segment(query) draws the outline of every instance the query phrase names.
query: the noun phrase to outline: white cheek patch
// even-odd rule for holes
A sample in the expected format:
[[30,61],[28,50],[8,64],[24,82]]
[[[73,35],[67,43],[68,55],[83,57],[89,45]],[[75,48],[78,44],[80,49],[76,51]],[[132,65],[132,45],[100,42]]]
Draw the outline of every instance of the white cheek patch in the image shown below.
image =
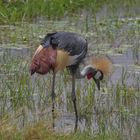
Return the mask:
[[96,69],[93,65],[89,65],[85,67],[84,68],[81,72],[82,77],[83,76],[86,76],[90,68],[91,69],[96,70]]
[[97,71],[97,72],[94,76],[95,79],[99,79],[100,76],[101,78],[101,72]]

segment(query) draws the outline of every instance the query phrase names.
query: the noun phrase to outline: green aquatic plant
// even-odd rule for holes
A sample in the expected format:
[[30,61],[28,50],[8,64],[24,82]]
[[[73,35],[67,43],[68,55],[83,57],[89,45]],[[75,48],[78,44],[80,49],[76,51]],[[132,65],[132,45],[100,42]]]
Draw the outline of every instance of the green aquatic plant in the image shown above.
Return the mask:
[[121,0],[118,4],[118,2],[119,1],[115,0],[112,2],[111,2],[108,0],[98,0],[100,1],[94,0],[80,0],[76,1],[72,0],[69,1],[65,0],[51,0],[53,1],[48,0],[44,0],[36,1],[38,0],[30,1],[32,0],[24,1],[20,0],[12,1],[7,1],[9,0],[3,1],[1,0],[0,3],[0,23],[10,23],[10,22],[14,23],[18,21],[34,21],[34,20],[39,18],[40,17],[52,19],[60,19],[67,16],[73,17],[77,15],[81,15],[83,11],[83,9],[86,11],[92,11],[90,12],[95,20],[96,18],[96,13],[100,11],[99,10],[105,6],[107,6],[109,10],[107,11],[110,12],[110,17],[117,17],[118,15],[116,14],[118,10],[118,7],[120,7],[126,11],[125,14],[125,16],[132,16],[133,14],[131,11],[131,7],[134,7],[139,4],[139,1],[137,0],[129,0],[125,1]]

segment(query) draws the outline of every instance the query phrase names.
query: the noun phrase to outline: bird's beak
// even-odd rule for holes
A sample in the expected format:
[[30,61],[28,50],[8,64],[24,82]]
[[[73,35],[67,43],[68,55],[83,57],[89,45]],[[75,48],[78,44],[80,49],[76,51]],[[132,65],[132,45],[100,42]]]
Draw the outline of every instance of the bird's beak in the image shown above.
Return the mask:
[[99,91],[100,89],[100,80],[104,79],[103,78],[103,72],[101,70],[97,70],[93,78],[93,79],[95,82],[98,89]]
[[97,79],[93,78],[94,81],[98,89],[99,91],[100,89],[100,79]]

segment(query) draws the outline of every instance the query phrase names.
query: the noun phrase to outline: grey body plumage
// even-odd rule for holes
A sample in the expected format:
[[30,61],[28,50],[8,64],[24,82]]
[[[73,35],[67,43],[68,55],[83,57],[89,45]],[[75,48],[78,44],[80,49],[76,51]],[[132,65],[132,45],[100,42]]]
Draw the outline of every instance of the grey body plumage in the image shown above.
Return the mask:
[[[103,78],[105,73],[107,74],[110,73],[111,63],[112,65],[111,61],[104,57],[98,58],[92,58],[90,63],[88,63],[88,65],[84,67],[82,71],[80,70],[79,65],[83,60],[86,56],[88,47],[87,40],[80,36],[79,34],[70,32],[54,32],[56,33],[51,33],[47,34],[43,40],[42,39],[41,44],[36,51],[33,57],[31,66],[30,71],[31,75],[36,72],[36,73],[43,74],[41,73],[46,74],[46,71],[52,70],[53,75],[52,84],[52,95],[51,93],[52,101],[52,108],[53,128],[55,125],[54,121],[55,119],[55,115],[54,111],[55,103],[55,78],[56,74],[55,67],[57,68],[57,64],[64,64],[64,67],[70,68],[69,69],[72,75],[72,92],[71,96],[73,103],[75,114],[75,131],[77,130],[78,124],[78,115],[76,103],[75,84],[75,79],[78,78],[82,78],[87,77],[87,79],[91,79],[92,78],[96,84],[98,89],[100,90],[100,82]],[[66,51],[66,56],[68,56],[68,60],[67,58],[65,63],[64,55],[58,52],[62,52],[65,54]],[[59,56],[62,56],[60,60],[58,61]],[[45,73],[44,71],[45,68]],[[63,69],[58,69],[61,70]]]
[[74,58],[77,59],[76,64],[79,64],[84,57],[86,56],[87,50],[87,40],[80,36],[79,34],[70,32],[54,32],[56,33],[51,33],[47,34],[43,40],[42,39],[41,45],[44,47],[49,47],[50,45],[54,48],[62,49],[69,53],[69,55],[75,57],[73,56],[78,56]]

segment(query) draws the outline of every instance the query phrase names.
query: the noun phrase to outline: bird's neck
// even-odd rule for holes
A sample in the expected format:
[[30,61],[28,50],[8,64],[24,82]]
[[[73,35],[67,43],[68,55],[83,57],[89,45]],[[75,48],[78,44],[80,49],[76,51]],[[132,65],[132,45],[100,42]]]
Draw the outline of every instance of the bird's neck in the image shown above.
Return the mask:
[[79,67],[76,71],[75,76],[77,79],[81,79],[85,77],[86,75],[85,73],[84,76],[81,72],[83,71],[80,71]]
[[95,71],[96,67],[95,69],[92,65],[87,65],[89,66],[85,66],[81,72],[79,68],[78,68],[75,74],[75,75],[77,79],[81,79],[85,77],[85,76],[89,76],[87,75],[94,72],[92,71]]

